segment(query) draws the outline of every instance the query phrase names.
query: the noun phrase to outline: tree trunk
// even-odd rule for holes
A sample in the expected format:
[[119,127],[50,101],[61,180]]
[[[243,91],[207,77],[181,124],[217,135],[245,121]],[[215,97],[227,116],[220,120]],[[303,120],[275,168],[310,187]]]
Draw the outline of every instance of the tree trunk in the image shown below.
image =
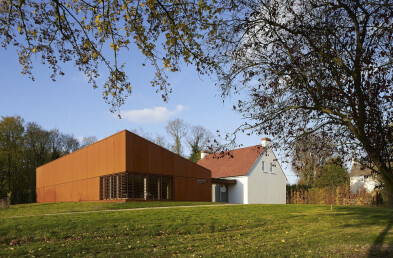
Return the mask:
[[393,174],[384,164],[380,164],[380,166],[378,166],[378,169],[383,179],[385,187],[386,195],[384,196],[386,200],[383,202],[389,206],[393,206]]
[[385,189],[386,194],[383,201],[385,205],[392,206],[393,206],[393,171],[389,168],[391,167],[389,163],[390,159],[388,158],[386,159],[381,150],[372,148],[372,144],[363,138],[363,141],[361,141],[366,152],[371,160],[373,164],[377,169],[378,174],[382,177],[385,187],[384,191]]
[[35,201],[36,196],[35,195],[35,171],[34,169],[30,169],[30,177],[29,184],[30,188],[29,195],[29,199],[30,203],[34,203]]

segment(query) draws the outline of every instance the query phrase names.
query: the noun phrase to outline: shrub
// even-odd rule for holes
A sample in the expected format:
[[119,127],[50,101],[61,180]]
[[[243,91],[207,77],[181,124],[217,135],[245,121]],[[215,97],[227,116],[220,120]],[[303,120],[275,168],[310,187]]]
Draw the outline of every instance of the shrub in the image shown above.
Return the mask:
[[10,204],[10,199],[11,198],[8,197],[0,199],[0,209],[4,209],[9,208]]
[[346,205],[355,205],[364,206],[381,205],[380,194],[376,192],[369,193],[366,189],[362,189],[362,190],[356,193],[352,193],[348,185],[344,183],[344,185],[336,187],[310,188],[311,187],[295,186],[287,187],[287,204],[323,204]]

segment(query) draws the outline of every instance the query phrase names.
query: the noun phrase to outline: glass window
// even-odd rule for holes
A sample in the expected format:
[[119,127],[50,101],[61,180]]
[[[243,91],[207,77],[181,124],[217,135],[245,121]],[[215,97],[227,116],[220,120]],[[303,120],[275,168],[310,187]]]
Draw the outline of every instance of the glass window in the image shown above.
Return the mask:
[[120,187],[119,192],[121,200],[122,199],[127,198],[127,181],[126,183],[127,178],[127,174],[123,173],[121,174],[120,175]]
[[106,178],[104,176],[101,180],[101,185],[102,193],[101,200],[106,199],[106,195],[105,186],[106,186],[105,181]]
[[273,173],[273,163],[270,163],[270,173]]
[[266,162],[262,161],[262,171],[265,172],[265,163]]
[[132,175],[131,173],[127,173],[126,176],[126,183],[127,187],[126,192],[126,198],[130,198],[134,197],[132,195]]
[[146,199],[146,192],[145,194],[146,186],[146,177],[143,175],[134,174],[133,177],[133,184],[134,194],[134,198],[141,198]]
[[172,198],[172,179],[171,177],[163,176],[162,179],[162,187],[161,196],[163,200],[171,200]]
[[109,199],[112,199],[113,198],[112,191],[113,190],[112,186],[113,188],[112,183],[112,176],[110,176],[109,179],[108,185],[109,184],[108,190],[109,196],[108,194]]
[[127,172],[100,177],[100,199],[104,200],[115,199],[132,199],[130,198],[149,200],[172,200],[173,196],[173,177],[169,176],[153,175],[149,175]]
[[160,198],[160,188],[161,184],[160,180],[161,176],[151,175],[148,178],[148,191],[147,196],[149,200],[159,200]]
[[119,196],[120,184],[119,175],[116,175],[115,178],[115,199],[119,199],[121,197]]

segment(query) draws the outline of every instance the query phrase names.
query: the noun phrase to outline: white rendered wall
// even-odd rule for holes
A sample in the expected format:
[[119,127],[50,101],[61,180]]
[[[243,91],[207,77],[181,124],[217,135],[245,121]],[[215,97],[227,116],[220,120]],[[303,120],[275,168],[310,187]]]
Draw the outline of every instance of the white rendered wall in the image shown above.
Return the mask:
[[368,192],[372,192],[379,183],[373,178],[372,177],[364,178],[364,176],[353,176],[351,177],[350,178],[350,188],[353,193],[355,193],[359,191],[363,188],[365,188]]
[[240,176],[236,177],[226,177],[222,179],[234,179],[238,182],[237,183],[233,185],[229,185],[228,190],[228,202],[230,203],[243,204],[248,204],[248,194],[247,196],[248,188],[248,177],[246,176]]
[[[275,161],[276,158],[273,152],[269,149],[261,155],[256,161],[248,174],[248,203],[253,204],[286,204],[286,177],[280,166],[277,161]],[[273,169],[273,173],[270,172],[270,163],[274,163]],[[265,163],[265,169],[266,170],[262,171],[262,161],[266,162]]]
[[212,184],[212,202],[215,202],[216,198],[215,197],[215,188],[216,184]]

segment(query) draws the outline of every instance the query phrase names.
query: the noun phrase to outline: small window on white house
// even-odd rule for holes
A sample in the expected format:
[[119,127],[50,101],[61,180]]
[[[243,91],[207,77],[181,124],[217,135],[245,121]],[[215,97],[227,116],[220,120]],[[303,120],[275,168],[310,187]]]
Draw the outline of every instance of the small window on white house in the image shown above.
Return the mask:
[[265,172],[265,163],[266,162],[262,161],[262,172]]
[[270,163],[270,173],[273,173],[273,163]]

